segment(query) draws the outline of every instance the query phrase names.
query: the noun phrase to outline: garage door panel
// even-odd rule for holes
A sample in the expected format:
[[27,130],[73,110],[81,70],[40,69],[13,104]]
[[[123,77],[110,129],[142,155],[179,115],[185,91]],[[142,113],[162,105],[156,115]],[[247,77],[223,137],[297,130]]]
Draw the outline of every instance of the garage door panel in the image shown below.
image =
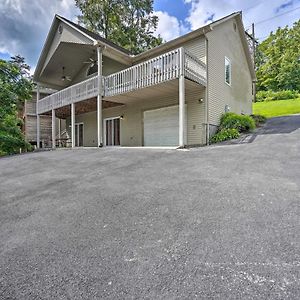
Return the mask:
[[179,142],[178,132],[179,132],[179,106],[173,106],[164,108],[146,111],[144,113],[144,146],[178,146]]

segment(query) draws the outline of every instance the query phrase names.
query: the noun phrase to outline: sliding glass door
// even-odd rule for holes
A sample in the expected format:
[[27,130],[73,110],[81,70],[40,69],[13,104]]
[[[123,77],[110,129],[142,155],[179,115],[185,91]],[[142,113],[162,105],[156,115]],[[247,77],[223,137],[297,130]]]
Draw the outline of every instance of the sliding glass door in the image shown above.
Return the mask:
[[119,146],[120,144],[120,118],[118,117],[116,118],[114,118],[104,119],[104,134],[105,146]]

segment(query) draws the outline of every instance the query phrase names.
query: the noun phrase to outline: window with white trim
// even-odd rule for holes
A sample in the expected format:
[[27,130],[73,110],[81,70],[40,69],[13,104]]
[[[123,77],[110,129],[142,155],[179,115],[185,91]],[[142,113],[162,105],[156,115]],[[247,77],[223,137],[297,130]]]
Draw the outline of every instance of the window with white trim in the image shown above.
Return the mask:
[[226,84],[231,85],[231,60],[230,62],[229,58],[225,57],[225,83],[228,83]]

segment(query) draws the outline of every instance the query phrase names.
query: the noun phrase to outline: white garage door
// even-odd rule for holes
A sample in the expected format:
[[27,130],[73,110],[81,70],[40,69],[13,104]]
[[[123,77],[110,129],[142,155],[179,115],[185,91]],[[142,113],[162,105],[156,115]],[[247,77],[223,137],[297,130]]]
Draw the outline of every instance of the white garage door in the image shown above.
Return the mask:
[[[172,106],[159,109],[151,110],[144,112],[144,146],[179,146],[179,106]],[[184,119],[187,120],[187,118]]]

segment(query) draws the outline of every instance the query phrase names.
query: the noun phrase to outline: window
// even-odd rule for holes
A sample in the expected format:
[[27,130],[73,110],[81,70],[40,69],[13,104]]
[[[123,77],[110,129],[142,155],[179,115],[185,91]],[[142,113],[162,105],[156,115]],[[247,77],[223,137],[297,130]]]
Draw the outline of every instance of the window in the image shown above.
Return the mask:
[[231,85],[231,62],[226,56],[225,59],[225,83],[228,83],[226,84]]

